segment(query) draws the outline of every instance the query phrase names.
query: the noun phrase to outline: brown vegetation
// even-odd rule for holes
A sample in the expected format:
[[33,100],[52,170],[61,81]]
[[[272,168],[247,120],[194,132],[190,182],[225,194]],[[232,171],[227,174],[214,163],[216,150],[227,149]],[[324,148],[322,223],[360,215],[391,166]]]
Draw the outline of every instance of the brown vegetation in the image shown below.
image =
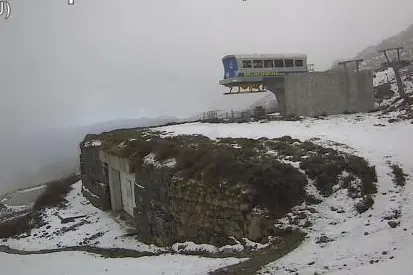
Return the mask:
[[406,180],[406,175],[401,167],[397,165],[391,165],[391,167],[393,174],[393,180],[395,184],[395,185],[400,186],[405,186]]
[[71,189],[71,185],[75,183],[80,179],[79,175],[74,175],[57,180],[47,183],[47,187],[43,193],[36,199],[33,209],[28,213],[0,222],[0,238],[6,238],[15,237],[22,234],[30,232],[33,228],[43,225],[43,222],[41,216],[41,210],[48,207],[62,206],[66,201],[65,197]]
[[71,184],[72,185],[81,179],[79,175],[73,175],[68,177],[53,181],[47,183],[47,186],[45,190],[36,200],[34,204],[33,209],[35,211],[49,207],[60,206],[66,202],[65,196],[72,190]]

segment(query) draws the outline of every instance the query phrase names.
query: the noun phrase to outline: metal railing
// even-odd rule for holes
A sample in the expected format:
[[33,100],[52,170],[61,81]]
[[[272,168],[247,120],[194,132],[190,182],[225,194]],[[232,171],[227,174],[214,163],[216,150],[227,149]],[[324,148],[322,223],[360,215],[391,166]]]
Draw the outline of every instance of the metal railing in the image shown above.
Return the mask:
[[218,123],[223,122],[245,122],[258,120],[266,118],[268,114],[274,113],[278,111],[276,108],[266,108],[260,107],[262,108],[258,108],[249,110],[238,111],[240,110],[229,110],[231,111],[217,110],[207,111],[202,114],[200,120],[203,122],[214,122]]

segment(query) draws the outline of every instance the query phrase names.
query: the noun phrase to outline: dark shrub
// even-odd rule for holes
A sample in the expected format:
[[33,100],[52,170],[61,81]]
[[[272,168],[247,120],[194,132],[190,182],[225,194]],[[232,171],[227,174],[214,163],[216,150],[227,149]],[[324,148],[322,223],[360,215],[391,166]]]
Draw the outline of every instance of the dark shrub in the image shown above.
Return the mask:
[[28,213],[11,219],[0,223],[0,238],[8,238],[12,237],[17,236],[24,233],[29,233],[34,227],[44,225],[41,217],[40,210],[49,207],[59,206],[66,202],[66,196],[72,188],[71,185],[75,183],[80,180],[80,175],[73,175],[59,180],[52,181],[47,183],[47,187],[43,192],[36,200],[33,207],[32,211]]
[[0,223],[0,238],[9,238],[17,236],[25,233],[29,233],[34,228],[38,226],[42,226],[44,223],[42,219],[40,214],[36,212],[31,212],[5,221]]
[[257,194],[255,200],[255,204],[271,210],[276,216],[280,217],[287,213],[292,207],[300,203],[304,200],[305,190],[305,186],[307,183],[306,177],[296,169],[289,165],[277,162],[270,165],[265,165],[254,169],[249,176],[248,181],[257,191]]
[[312,204],[319,204],[323,201],[322,200],[315,197],[314,195],[307,194],[306,193],[305,198],[306,203],[311,205]]
[[324,168],[324,160],[322,156],[313,156],[303,160],[300,164],[300,168],[304,170],[309,178],[314,180],[317,176],[323,172]]
[[47,186],[45,190],[36,200],[33,207],[34,211],[49,207],[59,206],[67,201],[65,198],[72,188],[71,185],[75,183],[80,180],[80,175],[74,175],[66,178],[54,181],[47,183]]
[[400,166],[396,165],[391,165],[391,167],[393,175],[393,182],[398,186],[405,186],[406,180],[406,176],[407,176],[403,171],[403,170]]
[[[350,197],[360,197],[367,194],[373,194],[377,192],[377,187],[375,183],[377,179],[376,171],[374,166],[369,166],[367,161],[363,158],[351,155],[343,155],[340,153],[333,150],[307,144],[304,146],[318,152],[303,160],[300,164],[300,168],[304,170],[309,178],[315,180],[315,184],[320,193],[324,196],[329,196],[333,192],[332,187],[338,183],[338,179],[342,172],[346,171],[350,173],[349,177],[343,179],[342,188],[348,188]],[[354,186],[350,185],[351,181],[355,179],[354,175],[361,180],[360,190]]]
[[338,179],[337,174],[330,172],[327,170],[323,172],[317,176],[315,180],[315,184],[318,190],[323,196],[327,197],[331,195],[333,191],[332,187],[336,184]]
[[362,184],[361,187],[361,191],[362,195],[371,194],[377,193],[377,187],[375,183],[377,180],[377,176],[376,171],[374,166],[369,166],[368,162],[364,159],[360,157],[351,155],[346,158],[346,170],[360,178]]
[[304,170],[309,178],[315,180],[315,184],[320,193],[324,196],[329,196],[332,192],[332,187],[338,183],[338,177],[344,169],[345,162],[344,158],[340,155],[328,154],[330,155],[314,155],[307,158],[303,160],[300,164],[300,168]]
[[29,212],[28,214],[20,216],[16,218],[5,221],[0,223],[0,238],[8,238],[22,234],[30,231],[31,227],[30,225],[31,215]]
[[155,159],[158,161],[163,161],[169,158],[175,157],[178,153],[178,151],[179,151],[177,147],[172,141],[168,140],[159,140],[154,147]]
[[266,145],[271,149],[277,152],[279,155],[284,156],[292,156],[294,160],[298,161],[304,155],[302,151],[298,146],[296,147],[291,145],[292,141],[293,140],[282,140],[278,141],[270,141],[266,142]]
[[358,212],[359,213],[361,214],[367,211],[374,203],[374,199],[369,195],[368,195],[364,197],[363,198],[360,202],[356,203],[355,207]]

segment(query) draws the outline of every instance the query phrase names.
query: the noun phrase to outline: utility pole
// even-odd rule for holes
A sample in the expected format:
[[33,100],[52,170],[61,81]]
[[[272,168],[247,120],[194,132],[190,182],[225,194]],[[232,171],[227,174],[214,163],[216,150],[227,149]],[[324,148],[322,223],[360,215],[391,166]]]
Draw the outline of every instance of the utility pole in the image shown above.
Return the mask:
[[363,62],[363,59],[358,59],[353,61],[357,62],[356,63],[357,69],[358,72],[360,68],[360,63]]
[[350,60],[339,62],[338,65],[343,65],[346,72],[347,72],[347,65],[348,63],[352,63],[355,62],[356,64],[356,71],[359,71],[360,69],[360,63],[363,62],[363,59],[358,59],[354,60]]
[[[402,98],[403,98],[408,105],[409,107],[410,103],[410,100],[406,93],[405,94],[404,88],[399,69],[401,64],[400,55],[400,50],[404,48],[402,47],[396,47],[392,48],[389,48],[381,50],[385,57],[387,62],[387,66],[391,67],[394,71],[397,84],[399,93]],[[388,54],[389,51],[393,51],[396,50],[397,52],[397,60],[394,60],[390,61]]]
[[356,64],[356,70],[359,71],[360,63],[364,60],[362,59],[358,59],[356,60],[350,60],[339,62],[338,65],[343,65],[345,73],[346,83],[346,109],[348,112],[350,97],[350,83],[349,79],[348,70],[347,64],[355,62]]

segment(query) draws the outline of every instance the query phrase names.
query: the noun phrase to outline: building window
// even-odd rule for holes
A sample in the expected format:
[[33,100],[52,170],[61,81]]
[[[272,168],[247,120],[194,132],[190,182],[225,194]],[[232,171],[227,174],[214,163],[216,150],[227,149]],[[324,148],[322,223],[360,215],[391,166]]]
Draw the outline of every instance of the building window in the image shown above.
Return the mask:
[[303,60],[297,60],[293,61],[295,62],[295,67],[303,67],[304,65]]
[[253,68],[263,68],[263,60],[253,60]]
[[274,67],[274,63],[273,60],[264,60],[264,68],[272,68]]
[[282,60],[274,60],[274,64],[276,68],[279,68],[284,67],[284,61]]
[[294,67],[294,63],[293,59],[286,59],[284,60],[285,66],[286,67]]
[[242,63],[243,68],[252,68],[252,61],[250,60],[243,60]]

